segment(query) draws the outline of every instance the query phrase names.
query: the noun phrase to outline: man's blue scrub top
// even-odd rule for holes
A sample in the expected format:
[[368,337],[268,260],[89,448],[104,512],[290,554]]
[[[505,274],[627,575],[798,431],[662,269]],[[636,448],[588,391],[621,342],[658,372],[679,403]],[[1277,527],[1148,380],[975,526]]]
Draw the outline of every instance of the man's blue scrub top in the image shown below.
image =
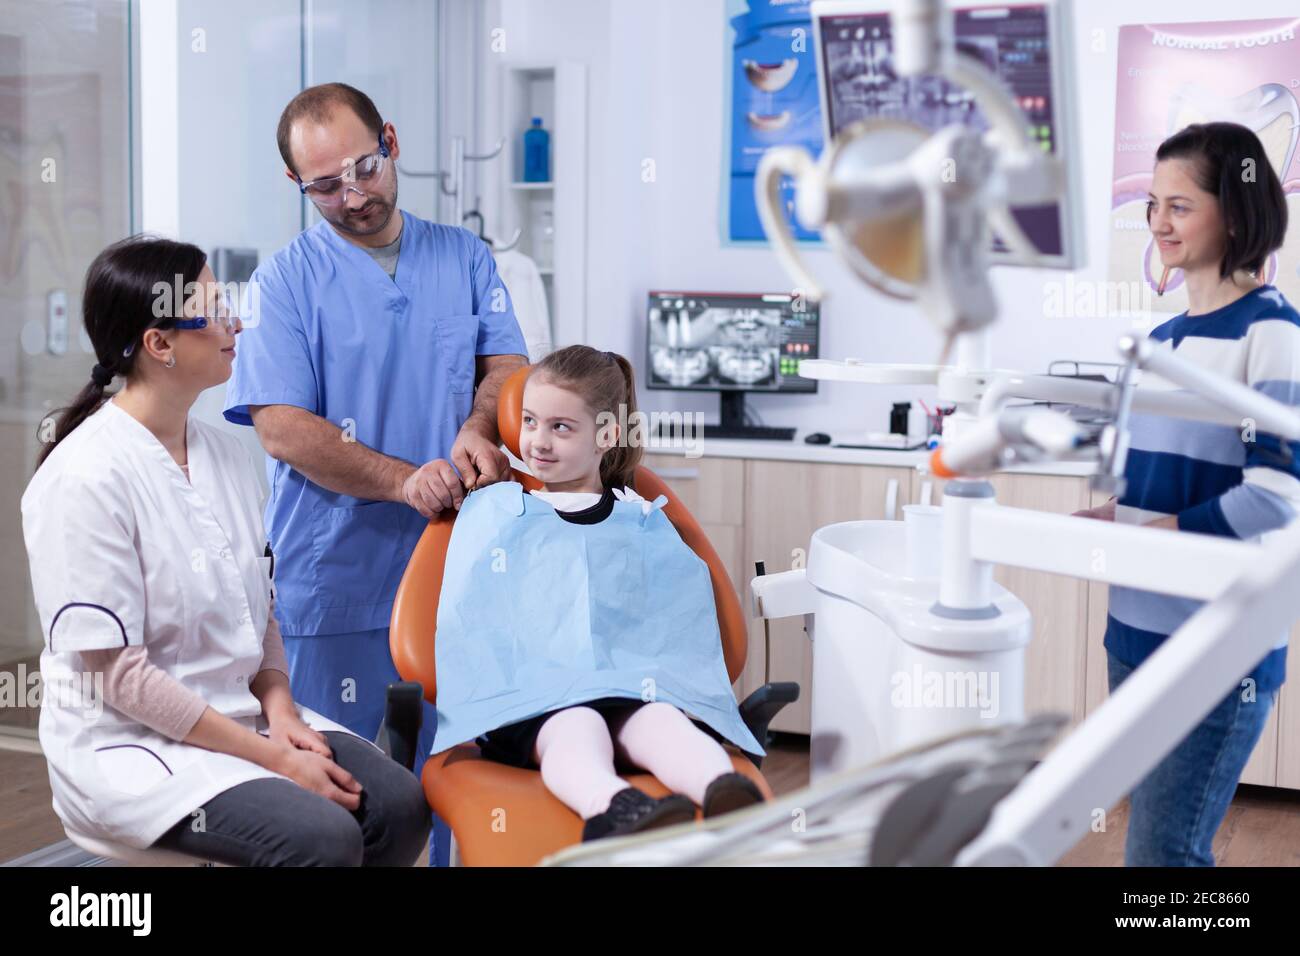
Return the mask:
[[[249,405],[296,405],[324,418],[371,449],[417,464],[447,458],[472,405],[477,355],[527,354],[525,341],[487,245],[468,230],[425,221],[403,212],[403,233],[395,277],[391,278],[367,253],[338,235],[326,221],[308,229],[255,271],[245,303],[245,330],[239,337],[224,415],[233,423],[251,425]],[[268,455],[269,497],[264,518],[276,560],[276,613],[284,634],[296,635],[332,634],[388,627],[396,588],[427,521],[405,503],[370,501],[328,491]]]

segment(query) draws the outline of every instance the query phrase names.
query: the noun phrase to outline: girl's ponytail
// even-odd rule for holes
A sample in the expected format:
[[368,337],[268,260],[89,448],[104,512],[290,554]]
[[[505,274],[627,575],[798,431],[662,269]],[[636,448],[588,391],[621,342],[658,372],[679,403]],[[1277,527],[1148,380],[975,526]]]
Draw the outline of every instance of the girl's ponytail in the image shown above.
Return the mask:
[[632,484],[634,475],[643,458],[644,452],[640,441],[632,441],[629,432],[642,432],[636,426],[639,417],[636,406],[634,371],[626,358],[616,353],[605,353],[611,356],[618,367],[624,380],[625,414],[620,414],[618,409],[611,410],[623,427],[620,432],[618,444],[605,453],[600,468],[602,484],[608,488],[621,488]]

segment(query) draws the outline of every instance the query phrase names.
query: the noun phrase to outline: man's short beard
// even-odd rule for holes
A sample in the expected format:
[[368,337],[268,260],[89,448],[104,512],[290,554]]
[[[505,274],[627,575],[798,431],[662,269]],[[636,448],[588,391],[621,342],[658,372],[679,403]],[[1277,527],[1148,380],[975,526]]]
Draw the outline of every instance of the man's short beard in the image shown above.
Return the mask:
[[371,197],[367,201],[372,203],[381,202],[388,206],[388,213],[380,224],[363,231],[353,228],[348,224],[348,215],[345,210],[338,221],[331,220],[334,226],[354,236],[366,236],[373,235],[384,230],[390,224],[392,217],[396,211],[397,199],[397,189],[395,184],[391,200],[377,200]]

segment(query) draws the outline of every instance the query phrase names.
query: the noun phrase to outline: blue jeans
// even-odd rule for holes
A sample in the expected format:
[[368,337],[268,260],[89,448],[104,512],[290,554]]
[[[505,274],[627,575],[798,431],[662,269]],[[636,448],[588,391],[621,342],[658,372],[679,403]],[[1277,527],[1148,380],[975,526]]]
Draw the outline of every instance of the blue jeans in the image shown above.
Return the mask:
[[[384,717],[386,686],[401,680],[390,657],[388,628],[342,634],[299,636],[283,635],[293,697],[298,702],[369,740],[374,740]],[[436,709],[425,701],[413,772],[419,780],[425,760],[431,754],[436,723]],[[429,863],[433,866],[448,866],[450,851],[450,830],[435,814],[430,836]]]
[[[1244,700],[1240,687],[1227,696],[1141,782],[1130,795],[1130,813],[1125,850],[1125,866],[1215,866],[1211,845],[1233,796],[1241,774],[1265,726],[1276,691],[1257,691],[1255,701]],[[1108,653],[1108,679],[1111,693],[1135,670]]]

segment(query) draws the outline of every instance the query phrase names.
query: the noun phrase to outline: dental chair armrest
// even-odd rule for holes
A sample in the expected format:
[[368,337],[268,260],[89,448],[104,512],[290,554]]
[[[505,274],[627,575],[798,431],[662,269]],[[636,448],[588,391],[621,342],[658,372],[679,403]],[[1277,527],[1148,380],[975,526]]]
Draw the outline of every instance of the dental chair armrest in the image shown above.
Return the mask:
[[[739,705],[739,712],[742,720],[754,736],[765,748],[768,744],[768,727],[771,721],[784,706],[798,700],[800,692],[799,685],[795,682],[772,682],[764,685],[753,692]],[[761,758],[750,755],[756,766],[761,766]]]
[[395,682],[387,686],[385,717],[374,742],[385,754],[409,770],[413,771],[423,715],[423,688],[419,682]]

